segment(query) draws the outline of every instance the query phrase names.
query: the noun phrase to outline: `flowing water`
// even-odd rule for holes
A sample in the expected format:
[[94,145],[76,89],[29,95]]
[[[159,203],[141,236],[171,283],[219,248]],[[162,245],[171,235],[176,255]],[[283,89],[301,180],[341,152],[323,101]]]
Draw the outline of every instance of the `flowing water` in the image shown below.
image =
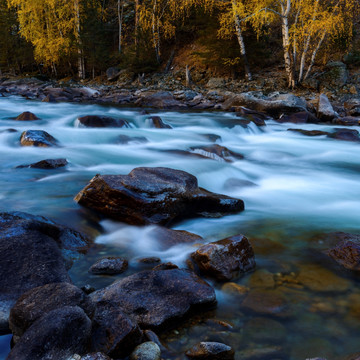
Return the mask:
[[[333,231],[360,232],[359,212],[360,206],[360,144],[319,137],[309,137],[286,130],[290,128],[332,130],[332,126],[280,124],[270,120],[265,127],[259,128],[252,124],[245,128],[238,125],[235,113],[217,112],[151,112],[171,125],[174,129],[154,129],[140,110],[92,105],[56,104],[32,102],[17,97],[0,98],[0,211],[20,211],[47,216],[96,237],[96,243],[85,257],[76,262],[70,274],[76,286],[88,284],[98,288],[108,285],[115,279],[155,265],[142,263],[139,259],[146,257],[159,257],[163,261],[171,261],[184,268],[188,254],[195,250],[193,245],[179,245],[163,251],[151,234],[151,227],[137,227],[106,220],[100,221],[73,202],[73,198],[95,174],[127,174],[137,166],[161,166],[184,170],[196,176],[200,186],[212,191],[244,199],[246,210],[239,214],[217,218],[199,218],[178,223],[172,227],[200,234],[207,242],[217,240],[240,233],[244,234],[251,240],[256,255],[257,271],[243,276],[226,285],[209,281],[216,288],[218,301],[217,309],[198,316],[162,335],[162,340],[169,350],[169,357],[182,358],[185,351],[199,341],[220,341],[234,347],[238,359],[302,359],[313,357],[342,358],[347,355],[359,351],[358,331],[360,324],[360,294],[357,277],[338,268],[321,253],[321,241],[313,240],[316,234]],[[115,277],[90,275],[87,270],[94,261],[104,255],[127,256],[131,267],[125,274]],[[178,151],[211,144],[211,139],[233,151],[244,155],[245,159],[229,162],[186,155]],[[132,127],[124,129],[94,129],[77,127],[76,117],[96,114],[126,119]],[[20,132],[30,129],[45,130],[59,140],[62,146],[58,148],[20,147],[19,142]],[[15,167],[50,158],[66,158],[70,164],[64,168],[49,170]],[[246,288],[260,295],[260,306],[287,310],[253,312],[252,304],[244,307],[242,291]],[[12,120],[23,111],[32,111],[42,120],[21,122]],[[124,145],[117,142],[120,135],[146,138],[147,142],[136,140]],[[9,337],[0,337],[0,359],[8,350]],[[10,128],[18,132],[3,131]]]

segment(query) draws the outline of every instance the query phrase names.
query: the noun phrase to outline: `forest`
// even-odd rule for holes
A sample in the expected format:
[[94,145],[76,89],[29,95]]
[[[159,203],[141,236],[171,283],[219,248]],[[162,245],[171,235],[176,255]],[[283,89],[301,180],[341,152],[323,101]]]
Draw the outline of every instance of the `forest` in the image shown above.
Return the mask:
[[137,74],[169,70],[175,55],[187,66],[189,50],[193,60],[193,66],[225,76],[241,77],[251,81],[254,71],[268,67],[281,67],[286,75],[288,86],[292,88],[306,80],[316,64],[322,64],[330,59],[341,60],[344,55],[358,61],[360,57],[357,32],[359,16],[359,0],[59,0],[0,0],[0,71],[16,74],[42,74],[57,78],[69,76],[79,79],[94,78],[101,75],[111,66],[117,66],[121,69],[129,69]]

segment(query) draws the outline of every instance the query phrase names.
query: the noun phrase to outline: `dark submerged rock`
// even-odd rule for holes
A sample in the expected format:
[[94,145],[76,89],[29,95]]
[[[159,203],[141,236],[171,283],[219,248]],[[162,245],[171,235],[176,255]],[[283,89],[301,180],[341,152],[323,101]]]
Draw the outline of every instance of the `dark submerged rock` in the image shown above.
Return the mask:
[[34,360],[47,359],[66,360],[75,353],[84,353],[90,336],[91,328],[91,321],[80,307],[66,306],[61,308],[53,310],[47,313],[39,319],[31,326],[28,329],[17,343],[8,356],[7,360],[29,359]]
[[177,269],[171,269],[167,270],[153,270],[140,272],[123,279],[101,290],[94,292],[91,296],[95,303],[110,303],[118,308],[136,320],[141,328],[148,329],[157,329],[166,327],[181,319],[193,310],[203,310],[212,307],[216,304],[216,298],[214,289],[208,284],[193,273],[185,270]]
[[122,134],[117,137],[116,142],[118,144],[126,145],[132,143],[145,143],[149,141],[144,137],[143,136],[137,137],[132,137],[125,135]]
[[27,130],[22,133],[20,139],[20,144],[23,146],[49,147],[59,146],[59,144],[57,140],[52,136],[45,131],[41,130]]
[[335,128],[333,133],[329,134],[328,137],[339,140],[347,141],[358,142],[360,141],[359,134],[359,133],[357,130],[353,129],[339,128]]
[[195,147],[190,147],[191,151],[203,157],[208,158],[210,158],[219,161],[233,162],[235,160],[240,160],[244,159],[244,156],[240,154],[234,152],[230,150],[223,146],[216,144],[212,145]]
[[333,233],[329,235],[338,239],[339,241],[334,247],[329,249],[325,253],[333,259],[339,264],[345,268],[351,270],[356,271],[360,271],[360,235],[356,234],[342,233]]
[[316,117],[307,111],[301,111],[303,112],[292,113],[294,114],[285,115],[279,118],[277,121],[281,123],[293,123],[297,124],[310,123],[318,123],[319,121]]
[[96,310],[92,324],[92,332],[91,339],[93,351],[100,351],[112,357],[119,358],[129,355],[132,349],[142,341],[142,333],[137,323],[124,313],[117,305],[112,303],[111,301],[101,301],[96,304]]
[[163,122],[163,120],[158,116],[152,116],[147,119],[148,120],[149,120],[152,126],[159,129],[171,129],[173,128],[169,125]]
[[186,231],[180,230],[176,230],[168,229],[164,227],[157,227],[150,232],[150,236],[156,237],[157,242],[162,250],[165,250],[173,246],[184,244],[188,244],[201,243],[205,240],[200,236]]
[[360,125],[360,119],[359,117],[347,116],[346,117],[340,118],[338,118],[333,121],[335,124],[347,126],[356,126]]
[[66,166],[68,163],[66,159],[60,158],[58,159],[48,159],[42,160],[38,162],[32,164],[26,165],[22,165],[16,167],[18,168],[30,168],[49,169],[55,169]]
[[220,214],[240,212],[244,209],[244,201],[223,195],[212,193],[204,189],[199,188],[196,177],[183,171],[166,168],[143,168],[134,168],[128,175],[96,175],[90,182],[75,198],[79,204],[99,212],[109,217],[131,224],[167,224],[172,221],[187,217],[193,217],[203,214]]
[[325,135],[329,136],[331,133],[319,130],[311,130],[295,129],[289,128],[291,129],[287,129],[287,131],[297,132],[303,134],[301,135],[312,136],[321,136]]
[[193,359],[216,360],[229,360],[234,359],[234,350],[229,346],[222,343],[216,342],[200,342],[194,346],[186,352],[186,356]]
[[214,277],[218,280],[224,281],[231,280],[235,275],[255,269],[255,256],[251,244],[245,236],[241,235],[231,237],[201,246],[197,251],[191,254],[191,257],[203,273]]
[[84,310],[87,315],[91,318],[93,314],[94,307],[89,298],[82,290],[69,283],[52,283],[29,290],[19,298],[13,308],[11,309],[9,321],[10,328],[13,334],[13,341],[15,344],[23,334],[31,325],[45,314],[53,310],[67,306],[78,306]]
[[17,116],[15,120],[22,121],[28,121],[39,120],[39,118],[34,114],[30,112],[27,111]]
[[244,309],[249,310],[258,314],[267,316],[286,317],[290,316],[289,305],[283,293],[275,290],[270,290],[257,289],[250,291],[244,300],[241,305]]
[[97,274],[99,275],[104,274],[111,275],[115,274],[119,274],[123,272],[127,269],[128,265],[128,261],[126,259],[119,257],[108,257],[100,259],[97,262],[90,267],[89,272],[93,274]]
[[120,128],[125,127],[129,127],[129,125],[127,121],[122,119],[117,119],[110,117],[93,115],[89,115],[87,116],[79,117],[77,120],[81,126],[88,127],[97,128],[112,127],[116,127]]

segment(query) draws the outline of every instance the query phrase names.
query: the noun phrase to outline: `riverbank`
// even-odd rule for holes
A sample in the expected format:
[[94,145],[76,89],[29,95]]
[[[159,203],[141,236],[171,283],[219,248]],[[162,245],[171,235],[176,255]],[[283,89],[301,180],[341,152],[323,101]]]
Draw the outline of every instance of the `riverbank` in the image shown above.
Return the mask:
[[339,119],[350,116],[355,117],[360,116],[360,99],[357,86],[360,75],[356,69],[348,70],[345,64],[338,62],[331,62],[323,71],[319,72],[303,86],[291,91],[286,88],[286,82],[281,71],[272,73],[268,71],[259,75],[251,82],[221,78],[211,78],[200,81],[190,86],[185,86],[185,80],[181,72],[149,75],[142,77],[135,78],[133,74],[121,71],[111,77],[79,82],[69,79],[45,81],[34,78],[23,78],[9,77],[0,79],[0,92],[2,96],[19,95],[28,99],[54,103],[60,102],[84,103],[110,105],[128,107],[138,107],[171,110],[221,110],[225,111],[236,110],[238,106],[243,106],[254,110],[261,111],[276,119],[295,112],[306,111],[318,118],[318,107],[320,94],[325,94],[329,100],[334,111],[334,116],[326,121]]

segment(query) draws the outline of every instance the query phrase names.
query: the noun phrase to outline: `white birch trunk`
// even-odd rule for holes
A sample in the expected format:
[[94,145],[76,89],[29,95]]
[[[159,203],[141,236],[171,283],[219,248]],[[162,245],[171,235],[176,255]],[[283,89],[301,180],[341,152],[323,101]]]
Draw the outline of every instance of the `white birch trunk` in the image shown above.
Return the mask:
[[75,19],[76,31],[76,37],[78,45],[78,73],[79,79],[85,79],[85,68],[83,52],[82,46],[81,35],[80,15],[79,0],[74,0]]
[[247,57],[245,44],[242,33],[241,26],[241,22],[238,15],[236,13],[236,0],[232,0],[232,5],[234,16],[234,20],[236,32],[237,37],[240,48],[240,52],[244,63],[245,76],[248,81],[252,81],[252,75],[250,69],[250,68]]
[[311,72],[312,68],[314,64],[317,53],[321,46],[323,42],[324,41],[327,34],[327,33],[326,29],[323,33],[323,34],[319,41],[317,46],[314,50],[312,54],[309,66],[307,71],[304,77],[304,80],[306,80]]
[[296,84],[295,83],[295,73],[292,60],[291,61],[290,48],[289,23],[289,16],[291,8],[291,0],[287,0],[287,5],[285,9],[284,4],[281,4],[282,14],[282,37],[283,43],[284,57],[285,67],[288,78],[288,84],[289,88],[294,88]]

